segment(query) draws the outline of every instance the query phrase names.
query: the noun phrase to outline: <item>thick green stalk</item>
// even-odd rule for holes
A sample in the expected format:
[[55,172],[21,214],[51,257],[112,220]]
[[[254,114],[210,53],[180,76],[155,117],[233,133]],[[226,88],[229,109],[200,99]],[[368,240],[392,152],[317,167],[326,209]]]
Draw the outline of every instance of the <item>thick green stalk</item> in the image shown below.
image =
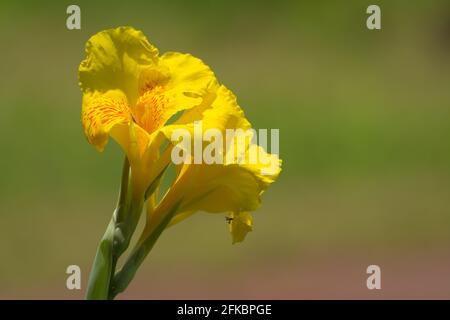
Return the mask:
[[128,247],[132,236],[136,228],[143,205],[144,200],[133,197],[130,182],[130,168],[128,160],[125,157],[122,174],[122,179],[118,204],[105,233],[99,244],[92,268],[88,283],[86,299],[108,299],[110,295],[109,293],[117,262],[119,258]]
[[100,300],[107,299],[112,275],[114,272],[112,255],[113,257],[113,245],[114,223],[114,219],[112,219],[109,224],[104,235],[101,240],[96,253],[89,277],[86,298],[90,300]]
[[149,235],[138,243],[135,248],[126,261],[122,269],[114,276],[112,284],[109,298],[112,299],[118,294],[125,290],[134,277],[138,269],[146,257],[153,247],[157,240],[168,225],[178,209],[181,202],[178,202],[161,220],[159,223]]

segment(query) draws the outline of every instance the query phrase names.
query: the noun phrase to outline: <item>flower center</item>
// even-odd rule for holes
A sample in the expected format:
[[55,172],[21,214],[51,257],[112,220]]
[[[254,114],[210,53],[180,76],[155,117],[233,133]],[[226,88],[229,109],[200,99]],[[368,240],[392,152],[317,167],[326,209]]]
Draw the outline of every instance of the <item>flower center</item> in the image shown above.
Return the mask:
[[137,124],[144,128],[147,132],[151,133],[159,128],[164,125],[165,119],[164,115],[164,111],[168,101],[167,97],[164,94],[164,87],[160,85],[157,85],[150,88],[143,93],[139,98],[134,109],[133,115]]

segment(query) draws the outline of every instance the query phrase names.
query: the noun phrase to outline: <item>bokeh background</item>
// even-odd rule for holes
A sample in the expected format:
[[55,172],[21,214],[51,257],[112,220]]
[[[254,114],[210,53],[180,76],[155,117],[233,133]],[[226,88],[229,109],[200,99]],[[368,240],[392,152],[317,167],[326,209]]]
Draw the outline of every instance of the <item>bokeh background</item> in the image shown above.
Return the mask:
[[[109,1],[1,1],[0,9],[0,299],[78,299],[83,297],[89,270],[99,240],[105,229],[115,205],[121,170],[122,152],[113,141],[102,155],[86,142],[80,124],[81,94],[77,84],[77,68],[84,55],[84,44],[91,35],[106,28],[128,25],[141,29],[160,51],[188,52],[203,59],[215,72],[219,80],[235,92],[240,103],[255,128],[280,128],[280,153],[284,163],[282,175],[264,196],[263,205],[255,214],[255,229],[242,244],[232,245],[223,216],[200,213],[164,233],[122,298],[156,299],[161,298],[253,298],[257,299],[342,298],[450,298],[450,3],[446,1],[236,1]],[[366,9],[371,3],[380,5],[382,12],[382,31],[369,31],[366,27]],[[82,268],[82,291],[66,290],[66,267],[73,263]],[[366,289],[366,267],[372,264],[380,265],[382,272],[382,291]],[[77,3],[81,8],[81,30],[66,30],[66,7]]]

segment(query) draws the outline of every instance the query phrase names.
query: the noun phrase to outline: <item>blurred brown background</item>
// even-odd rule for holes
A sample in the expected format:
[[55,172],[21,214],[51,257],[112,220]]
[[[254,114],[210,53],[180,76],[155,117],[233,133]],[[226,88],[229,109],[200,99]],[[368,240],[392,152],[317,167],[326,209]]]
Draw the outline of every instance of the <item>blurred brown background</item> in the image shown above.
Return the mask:
[[[448,1],[245,1],[127,1],[27,2],[3,1],[0,5],[0,38],[2,42],[0,67],[0,298],[40,298],[75,299],[83,297],[88,274],[97,244],[106,227],[115,204],[123,154],[113,141],[102,155],[85,141],[80,124],[81,94],[77,84],[77,68],[84,55],[84,44],[91,35],[106,28],[128,25],[141,29],[160,51],[188,52],[203,59],[215,72],[219,80],[234,91],[247,116],[256,128],[280,128],[280,157],[285,161],[281,178],[265,193],[262,208],[255,213],[255,228],[243,244],[232,245],[223,216],[200,213],[164,233],[127,291],[118,298],[246,298],[253,299],[292,298],[450,298],[450,5]],[[83,291],[70,291],[65,288],[66,266],[77,263],[82,269]],[[366,27],[366,7],[371,4],[379,4],[382,12],[382,31],[369,31]],[[366,267],[372,264],[380,265],[382,272],[382,290],[369,291],[366,287]],[[77,3],[81,8],[81,30],[66,30],[66,7]]]

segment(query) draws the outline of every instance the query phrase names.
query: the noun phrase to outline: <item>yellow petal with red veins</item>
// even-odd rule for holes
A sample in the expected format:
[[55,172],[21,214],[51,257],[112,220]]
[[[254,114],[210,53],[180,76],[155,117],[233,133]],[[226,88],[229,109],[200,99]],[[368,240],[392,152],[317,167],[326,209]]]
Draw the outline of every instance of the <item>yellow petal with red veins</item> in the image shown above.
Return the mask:
[[150,67],[142,71],[139,80],[139,90],[140,96],[133,110],[137,123],[151,133],[163,127],[171,117],[181,111],[189,109],[198,106],[207,94],[218,87],[216,79],[211,69],[199,59],[188,54],[176,53],[166,53],[159,58],[157,67]]
[[89,142],[95,146],[100,151],[102,151],[107,143],[109,134],[113,127],[119,124],[128,124],[131,116],[126,98],[121,91],[110,91],[104,94],[86,94],[83,96],[82,121],[84,132]]

